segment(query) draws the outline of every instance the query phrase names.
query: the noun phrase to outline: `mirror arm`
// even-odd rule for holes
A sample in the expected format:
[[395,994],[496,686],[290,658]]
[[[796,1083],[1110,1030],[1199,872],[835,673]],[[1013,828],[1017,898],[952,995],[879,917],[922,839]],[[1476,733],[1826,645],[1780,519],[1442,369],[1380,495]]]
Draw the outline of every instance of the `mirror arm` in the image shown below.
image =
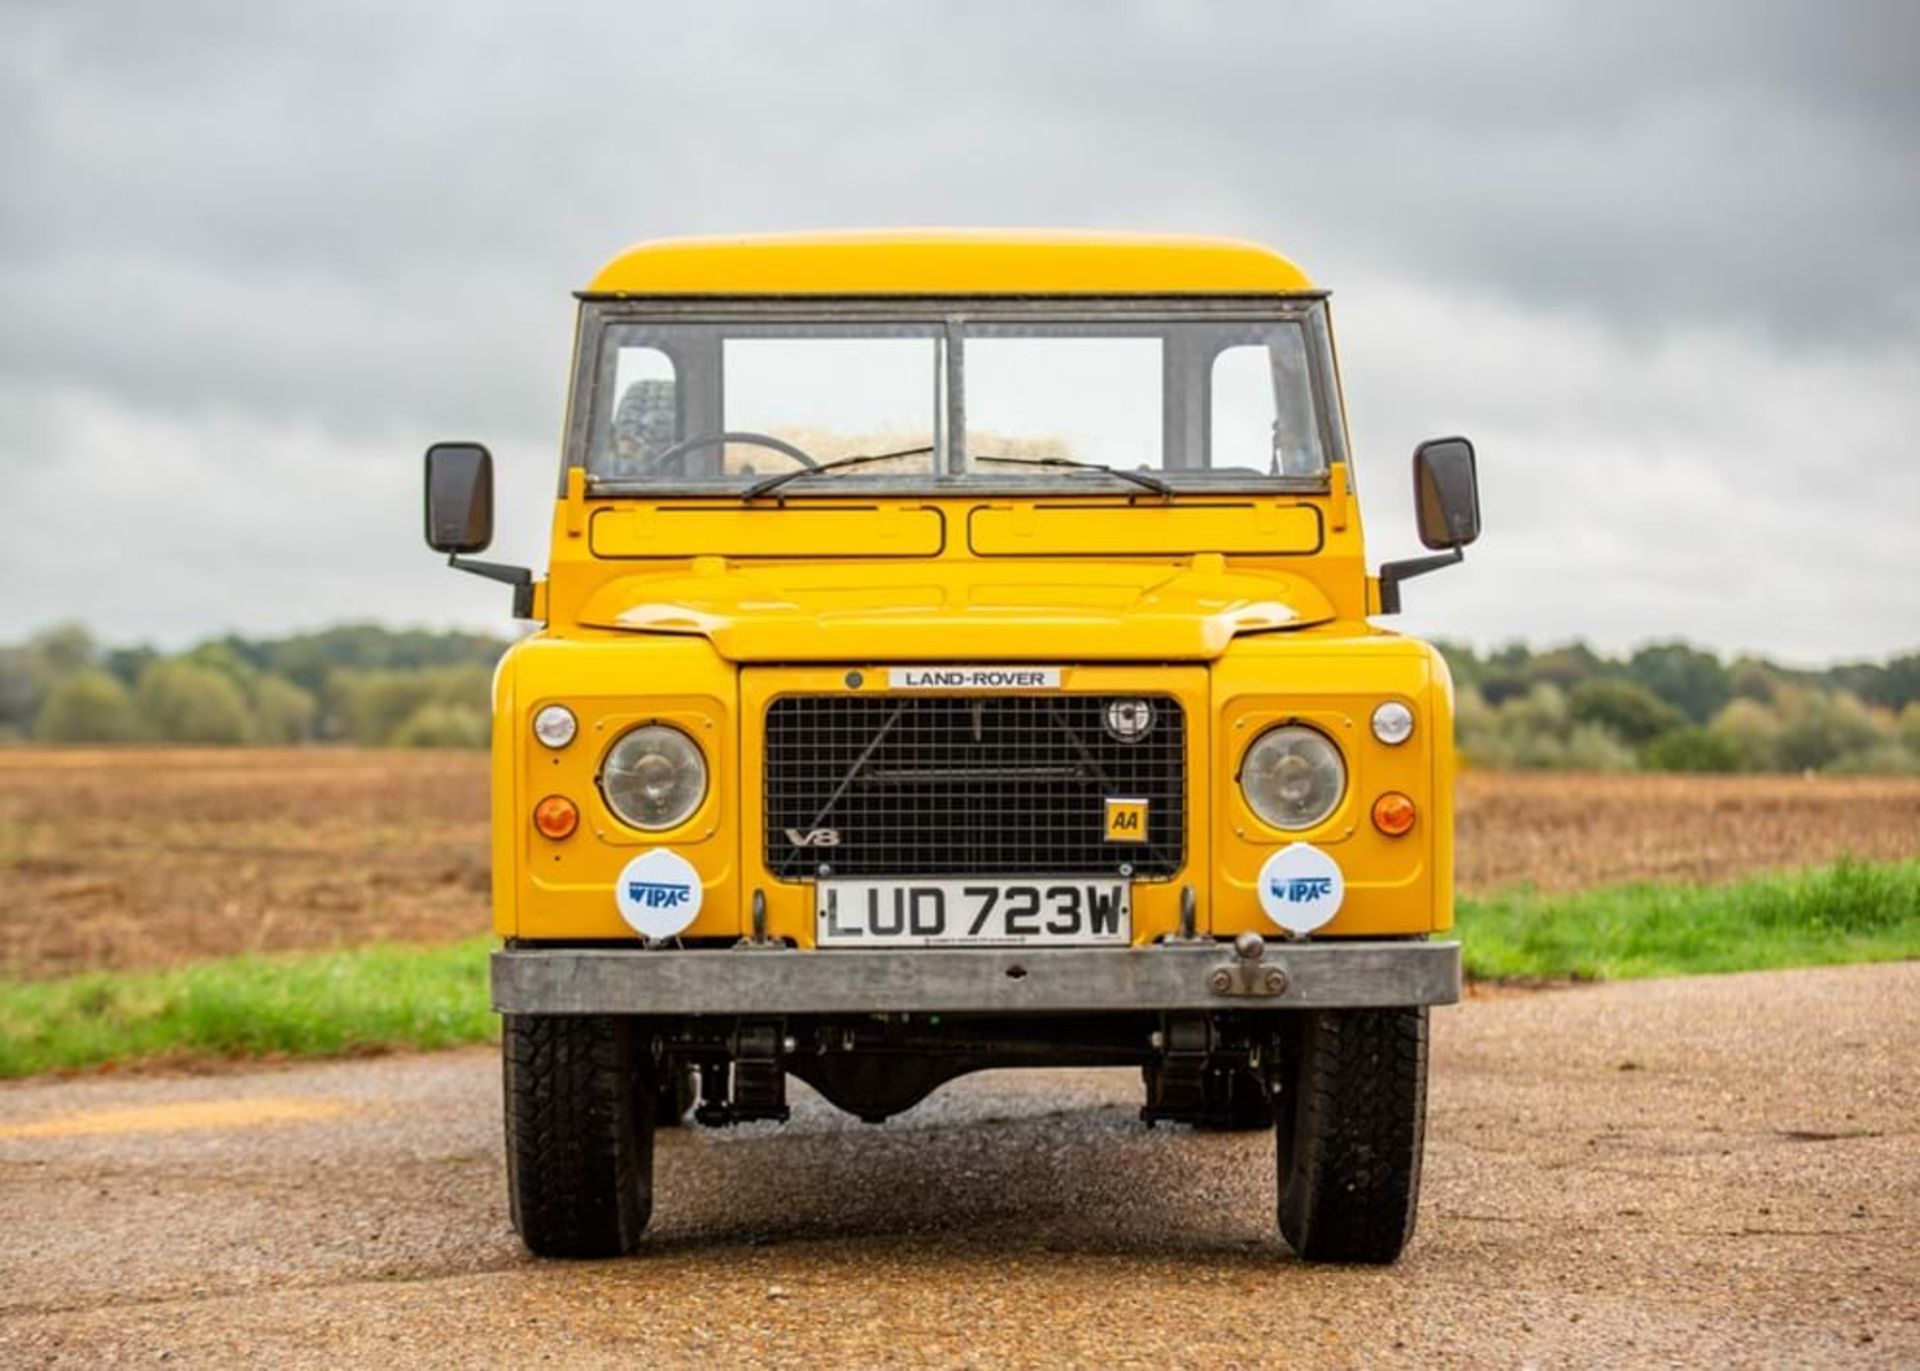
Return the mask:
[[1396,614],[1401,612],[1400,584],[1405,580],[1463,562],[1465,553],[1457,544],[1446,553],[1382,563],[1378,579],[1379,584],[1380,614]]
[[529,619],[533,617],[533,575],[529,568],[462,557],[457,554],[449,554],[448,565],[452,568],[487,579],[505,583],[514,587],[513,614],[516,619]]

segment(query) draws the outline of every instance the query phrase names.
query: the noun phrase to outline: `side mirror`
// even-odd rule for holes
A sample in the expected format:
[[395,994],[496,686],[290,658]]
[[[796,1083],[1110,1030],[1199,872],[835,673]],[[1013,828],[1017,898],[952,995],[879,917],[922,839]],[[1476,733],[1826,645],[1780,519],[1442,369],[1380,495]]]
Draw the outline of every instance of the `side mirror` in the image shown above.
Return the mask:
[[1413,460],[1418,533],[1423,545],[1432,549],[1460,548],[1473,543],[1481,533],[1475,452],[1471,442],[1461,436],[1424,441],[1415,450]]
[[491,543],[493,531],[493,496],[492,459],[488,448],[476,443],[435,443],[425,454],[425,540],[434,551],[457,555],[484,551]]
[[1393,614],[1401,610],[1400,584],[1406,580],[1464,561],[1463,548],[1479,538],[1480,524],[1476,460],[1473,444],[1462,436],[1427,440],[1418,445],[1413,456],[1414,490],[1419,540],[1428,548],[1446,550],[1440,555],[1406,559],[1382,564],[1378,580],[1379,614]]
[[463,558],[462,554],[482,551],[490,545],[493,533],[493,494],[492,461],[489,450],[479,443],[436,443],[425,454],[425,539],[430,548],[449,555],[449,564],[456,569],[513,586],[515,618],[532,619],[536,607],[531,569]]

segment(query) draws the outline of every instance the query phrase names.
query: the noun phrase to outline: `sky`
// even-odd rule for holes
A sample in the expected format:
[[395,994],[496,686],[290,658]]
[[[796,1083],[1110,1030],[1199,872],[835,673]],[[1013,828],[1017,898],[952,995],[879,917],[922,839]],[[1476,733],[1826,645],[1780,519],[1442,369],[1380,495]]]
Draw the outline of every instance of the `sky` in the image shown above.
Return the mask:
[[439,437],[485,440],[499,467],[497,559],[543,562],[577,288],[626,243],[660,236],[861,226],[1068,226],[1238,235],[1277,247],[1331,289],[1371,556],[1415,555],[1408,455],[1422,437],[1465,432],[1478,447],[1485,532],[1464,566],[1408,584],[1399,628],[1477,643],[1587,641],[1611,650],[1674,637],[1808,665],[1920,647],[1920,81],[1920,5],[1810,2],[1392,4],[1095,2],[574,4],[3,3],[0,29],[0,642],[74,618],[109,640],[177,646],[222,631],[271,634],[350,620],[511,630],[504,587],[452,574],[420,544],[420,451]]

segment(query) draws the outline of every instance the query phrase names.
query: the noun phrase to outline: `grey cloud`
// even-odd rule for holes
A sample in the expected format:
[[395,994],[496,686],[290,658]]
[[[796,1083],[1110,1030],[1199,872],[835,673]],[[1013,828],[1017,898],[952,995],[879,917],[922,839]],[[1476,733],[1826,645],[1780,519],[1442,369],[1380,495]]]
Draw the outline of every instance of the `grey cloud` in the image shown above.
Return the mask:
[[[5,334],[6,365],[127,376],[101,311],[215,276],[221,285],[197,312],[170,299],[138,332],[184,365],[203,355],[199,326],[262,358],[286,330],[282,293],[326,293],[337,334],[305,324],[347,368],[348,416],[389,417],[354,385],[354,360],[399,377],[425,331],[456,347],[486,310],[509,346],[612,245],[648,233],[870,220],[1122,222],[1188,227],[1196,203],[1252,232],[1279,235],[1337,282],[1378,270],[1434,270],[1511,298],[1593,311],[1645,332],[1678,315],[1765,326],[1781,341],[1870,341],[1914,327],[1920,266],[1920,180],[1906,170],[1919,121],[1913,85],[1891,55],[1920,37],[1911,7],[1837,5],[1810,11],[1729,3],[1723,7],[1505,6],[1459,15],[1430,7],[979,5],[929,12],[899,5],[570,9],[534,24],[517,8],[110,6],[16,11],[7,83],[16,104],[0,212],[13,262],[0,302],[24,326]],[[276,410],[287,396],[247,383],[228,389]]]
[[[1682,523],[1597,530],[1555,507],[1553,482],[1501,466],[1687,450],[1723,484],[1688,496],[1693,521],[1734,500],[1751,535],[1705,542],[1729,555],[1820,495],[1771,388],[1796,387],[1809,408],[1876,418],[1819,434],[1862,474],[1875,524],[1810,581],[1829,597],[1912,576],[1917,497],[1901,445],[1920,417],[1884,375],[1920,349],[1920,84],[1910,80],[1920,9],[1906,3],[1496,4],[1015,3],[915,6],[879,3],[524,6],[11,4],[0,11],[0,466],[13,485],[0,512],[0,575],[10,582],[79,533],[54,472],[100,468],[122,445],[165,447],[176,485],[91,489],[96,525],[166,533],[181,580],[169,632],[262,616],[233,582],[266,541],[289,549],[281,565],[320,565],[326,546],[354,545],[360,570],[292,575],[273,594],[278,621],[484,603],[412,578],[413,456],[422,441],[451,432],[495,441],[513,494],[502,552],[537,558],[577,286],[618,245],[649,235],[861,224],[1054,223],[1246,233],[1292,253],[1336,291],[1379,551],[1404,541],[1404,448],[1423,433],[1456,425],[1482,434],[1508,527],[1457,580],[1421,593],[1467,632],[1630,634],[1651,595],[1590,599],[1575,623],[1553,602],[1474,599],[1505,564],[1538,578],[1557,545],[1593,578],[1668,577],[1678,631],[1766,647],[1767,617],[1695,605],[1700,573]],[[189,486],[258,453],[249,475],[300,493],[299,518]],[[88,603],[34,608],[140,622],[144,579],[132,559]],[[1875,651],[1903,620],[1878,600],[1847,643]],[[332,462],[353,480],[314,479],[304,464]],[[1829,625],[1818,650],[1847,650]]]

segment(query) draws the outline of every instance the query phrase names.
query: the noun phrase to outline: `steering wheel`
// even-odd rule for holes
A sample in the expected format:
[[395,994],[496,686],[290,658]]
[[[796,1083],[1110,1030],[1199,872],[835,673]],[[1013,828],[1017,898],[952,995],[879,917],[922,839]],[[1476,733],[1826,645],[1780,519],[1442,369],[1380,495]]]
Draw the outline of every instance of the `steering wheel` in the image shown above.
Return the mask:
[[731,431],[694,435],[671,445],[643,464],[641,471],[649,473],[658,471],[689,453],[706,447],[736,443],[767,447],[793,459],[809,469],[819,469],[820,463],[797,446],[767,434],[748,431]]

